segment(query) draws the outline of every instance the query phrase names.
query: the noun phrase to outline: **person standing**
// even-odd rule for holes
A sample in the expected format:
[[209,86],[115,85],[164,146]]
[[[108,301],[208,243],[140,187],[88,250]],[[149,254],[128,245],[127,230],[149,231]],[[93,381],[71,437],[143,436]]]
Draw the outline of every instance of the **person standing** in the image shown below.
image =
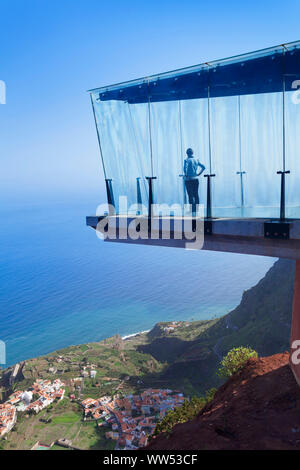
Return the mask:
[[201,163],[199,159],[194,158],[194,154],[193,149],[189,148],[186,151],[187,156],[184,161],[184,175],[185,185],[187,192],[190,206],[192,204],[192,214],[194,215],[196,214],[197,206],[199,203],[199,177],[203,172],[205,170],[205,166]]

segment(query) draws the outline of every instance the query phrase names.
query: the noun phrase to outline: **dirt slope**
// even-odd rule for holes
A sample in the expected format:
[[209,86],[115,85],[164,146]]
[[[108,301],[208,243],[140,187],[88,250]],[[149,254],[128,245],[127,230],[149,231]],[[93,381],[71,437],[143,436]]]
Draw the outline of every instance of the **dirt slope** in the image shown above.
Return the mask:
[[300,388],[298,387],[288,364],[289,354],[285,353],[257,359],[250,359],[243,370],[228,380],[217,392],[212,402],[202,410],[196,418],[189,422],[176,425],[169,436],[162,434],[156,437],[147,448],[164,450],[239,449],[300,449]]

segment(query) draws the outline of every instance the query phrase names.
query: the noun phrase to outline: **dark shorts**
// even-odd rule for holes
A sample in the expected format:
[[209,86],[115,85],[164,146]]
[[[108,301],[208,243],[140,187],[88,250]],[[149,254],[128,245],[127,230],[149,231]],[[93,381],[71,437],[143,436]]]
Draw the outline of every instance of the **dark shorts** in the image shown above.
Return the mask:
[[192,205],[199,204],[199,180],[197,179],[193,179],[195,180],[186,180],[185,183],[186,188],[188,196],[189,202],[189,204],[194,204]]

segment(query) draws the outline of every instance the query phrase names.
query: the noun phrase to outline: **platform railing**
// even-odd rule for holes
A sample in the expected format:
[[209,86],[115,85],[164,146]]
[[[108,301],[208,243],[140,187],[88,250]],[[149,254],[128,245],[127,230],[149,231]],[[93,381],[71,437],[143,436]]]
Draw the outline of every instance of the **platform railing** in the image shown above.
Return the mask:
[[[215,207],[213,203],[212,178],[216,177],[214,183],[214,188],[218,183],[218,178],[216,173],[210,173],[203,175],[207,182],[206,191],[206,200],[201,201],[205,206],[205,219],[211,219],[215,217],[230,218],[236,218],[233,216],[226,216],[226,211],[222,216],[222,208],[218,207],[217,216],[214,212]],[[280,221],[284,221],[287,219],[286,212],[286,175],[290,174],[290,170],[280,170],[276,172],[280,177],[280,199],[275,207],[278,207],[277,217],[274,209],[274,216],[270,218],[270,212],[267,216],[268,206],[266,206],[266,213],[265,217],[262,210],[258,217],[263,217]],[[154,180],[159,178],[156,176],[145,176],[148,191],[147,216],[151,218],[155,216],[153,208],[154,203],[163,204],[165,201],[159,201],[155,189]],[[105,181],[107,198],[107,202],[110,209],[109,215],[117,215],[118,210],[115,199],[114,188],[114,183],[112,178],[106,178]],[[243,178],[247,171],[236,171],[236,175],[240,177],[240,206],[236,206],[236,209],[240,208],[241,210],[239,217],[244,218],[249,211],[250,207],[247,207],[247,202],[245,199],[245,182]],[[136,179],[136,215],[146,215],[143,201],[141,188],[143,177],[139,176]],[[178,199],[182,201],[182,215],[186,214],[185,209],[188,203],[187,193],[185,180],[183,173],[177,176],[182,179],[182,193]],[[192,206],[192,215],[195,216],[197,211]]]

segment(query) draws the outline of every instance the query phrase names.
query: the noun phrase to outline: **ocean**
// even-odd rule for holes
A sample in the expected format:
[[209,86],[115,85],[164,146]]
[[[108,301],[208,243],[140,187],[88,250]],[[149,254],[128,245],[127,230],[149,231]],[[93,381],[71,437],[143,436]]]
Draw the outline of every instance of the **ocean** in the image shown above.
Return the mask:
[[149,329],[158,321],[207,319],[220,316],[228,312],[238,304],[244,291],[257,283],[276,260],[269,258],[212,252],[191,251],[168,248],[127,245],[114,243],[105,243],[98,239],[94,231],[85,225],[85,216],[95,214],[95,200],[66,203],[39,202],[34,205],[12,206],[7,205],[0,210],[1,221],[0,236],[0,339],[6,343],[6,366],[74,344],[98,341],[117,333],[123,336]]

